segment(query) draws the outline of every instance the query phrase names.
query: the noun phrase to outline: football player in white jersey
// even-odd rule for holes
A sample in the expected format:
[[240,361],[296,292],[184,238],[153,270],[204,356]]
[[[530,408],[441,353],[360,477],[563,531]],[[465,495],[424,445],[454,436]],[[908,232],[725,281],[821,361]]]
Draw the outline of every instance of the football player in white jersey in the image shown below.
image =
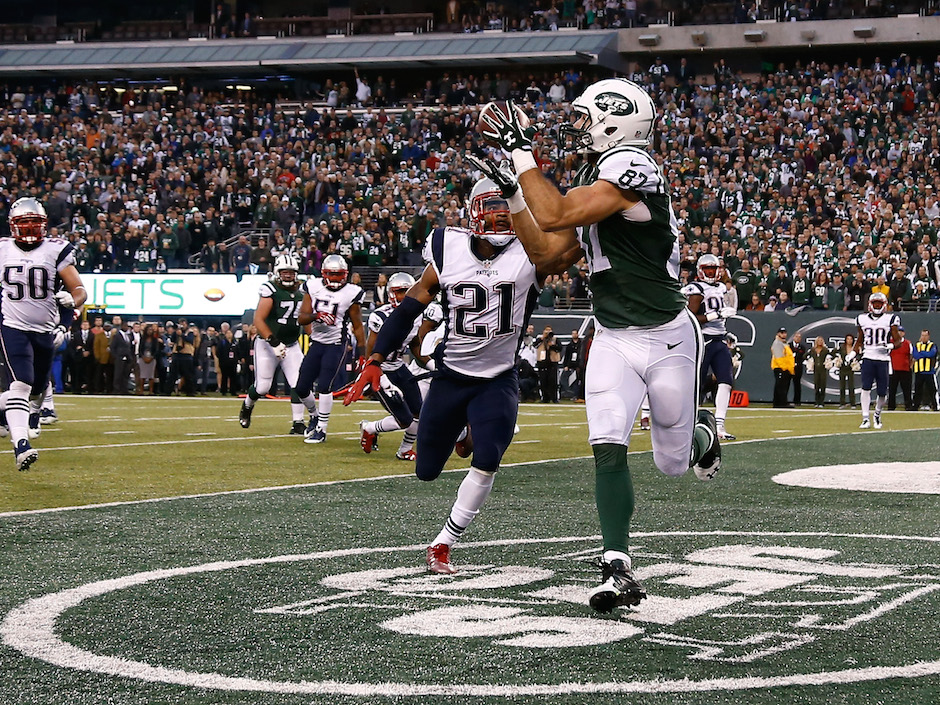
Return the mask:
[[468,207],[470,229],[447,227],[434,231],[427,244],[430,260],[422,276],[387,319],[378,334],[367,364],[344,400],[346,405],[360,398],[367,387],[379,388],[383,361],[398,351],[412,330],[414,323],[440,290],[446,315],[445,336],[435,352],[436,369],[424,405],[417,436],[416,476],[429,482],[440,476],[461,432],[469,423],[474,439],[472,466],[459,487],[456,501],[442,530],[427,549],[426,560],[429,571],[440,574],[456,573],[449,553],[488,498],[503,455],[512,439],[518,408],[517,350],[545,273],[560,268],[558,260],[530,260],[513,231],[507,204],[492,181],[483,178],[472,187]]
[[868,304],[868,312],[857,316],[857,338],[853,351],[856,355],[861,352],[861,399],[862,421],[859,428],[866,429],[871,428],[870,412],[871,392],[874,385],[877,395],[873,420],[874,429],[882,429],[881,413],[887,399],[890,355],[891,349],[902,341],[898,328],[900,320],[897,314],[889,313],[887,297],[882,293],[871,293]]
[[[364,293],[361,287],[348,282],[349,267],[341,255],[330,255],[324,259],[321,268],[321,278],[309,278],[305,285],[305,294],[299,316],[300,326],[312,324],[309,347],[301,365],[296,392],[307,408],[316,408],[306,431],[304,442],[317,444],[325,441],[333,402],[332,393],[346,385],[346,323],[350,322],[360,351],[365,349],[365,336],[361,317],[360,304]],[[317,388],[315,407],[311,392],[316,382]]]
[[[298,276],[299,262],[293,254],[284,253],[275,258],[272,281],[263,283],[259,290],[260,299],[254,313],[253,324],[257,330],[254,347],[255,383],[250,386],[239,415],[240,424],[244,429],[250,426],[253,407],[258,399],[264,396],[270,391],[277,369],[282,369],[287,382],[291,389],[292,424],[290,433],[300,435],[306,433],[303,418],[304,406],[296,391],[301,364],[304,358],[298,340],[303,327],[297,322],[304,296]],[[307,395],[311,413],[315,412],[315,402],[312,396]]]
[[[33,198],[20,198],[10,207],[9,220],[12,237],[0,240],[0,344],[11,380],[6,411],[17,469],[26,470],[37,460],[38,452],[29,444],[29,430],[31,426],[38,429],[40,402],[48,381],[54,352],[55,332],[60,322],[60,308],[71,309],[82,306],[87,296],[75,265],[72,245],[61,238],[46,238],[47,217],[43,206]],[[57,277],[64,287],[56,293]]]
[[704,382],[709,371],[715,374],[718,387],[715,396],[715,415],[719,440],[735,440],[734,436],[726,432],[725,425],[734,376],[730,351],[726,343],[726,320],[736,315],[736,308],[725,304],[729,289],[721,280],[721,264],[716,256],[706,253],[698,260],[697,269],[698,279],[682,289],[682,293],[688,297],[688,307],[701,325],[705,344],[700,371],[700,385]]
[[[413,327],[400,349],[389,354],[382,363],[382,384],[376,394],[390,416],[374,421],[360,421],[361,446],[366,454],[376,450],[379,434],[393,431],[404,430],[404,435],[396,455],[399,460],[414,461],[416,457],[414,449],[423,396],[417,379],[403,358],[409,349],[414,358],[429,369],[433,369],[434,363],[429,357],[421,354],[421,347],[424,336],[437,325],[433,319],[423,316],[414,322]],[[414,277],[404,272],[398,272],[389,277],[387,285],[389,302],[373,311],[368,322],[369,336],[366,342],[366,357],[370,356],[379,332],[389,316],[404,298],[407,292],[415,283]]]
[[511,158],[515,173],[484,164],[499,184],[513,214],[514,225],[530,256],[548,257],[580,245],[588,262],[596,329],[585,377],[589,439],[595,458],[596,502],[603,540],[602,581],[589,595],[589,602],[599,613],[637,604],[647,595],[633,572],[628,551],[630,521],[634,510],[633,484],[627,461],[627,450],[636,415],[647,392],[651,409],[651,436],[654,463],[665,475],[680,476],[691,467],[702,480],[712,479],[722,464],[716,420],[710,412],[697,409],[699,371],[703,342],[698,322],[688,309],[679,282],[679,235],[668,183],[655,159],[647,151],[658,116],[655,102],[641,86],[619,77],[595,82],[571,103],[571,123],[560,126],[559,137],[586,158],[571,187],[564,195],[542,174],[531,147],[536,130],[512,103],[507,111],[483,109],[482,135]]

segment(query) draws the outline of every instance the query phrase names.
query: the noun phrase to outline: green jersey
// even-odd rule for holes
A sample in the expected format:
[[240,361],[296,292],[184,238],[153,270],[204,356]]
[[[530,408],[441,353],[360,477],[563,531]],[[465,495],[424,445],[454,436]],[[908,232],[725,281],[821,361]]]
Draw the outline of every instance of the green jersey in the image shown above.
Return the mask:
[[285,289],[274,281],[270,281],[260,285],[260,298],[272,298],[272,308],[265,321],[276,340],[275,345],[280,342],[290,345],[297,341],[301,332],[301,327],[298,321],[298,317],[303,299],[303,287],[299,286],[292,290]]
[[687,306],[678,281],[679,261],[678,229],[666,183],[657,164],[646,151],[631,147],[621,147],[603,154],[595,164],[587,163],[575,177],[574,186],[589,185],[598,180],[606,180],[623,189],[631,189],[639,195],[642,203],[628,212],[617,212],[599,223],[578,227],[578,238],[584,250],[591,274],[589,283],[596,318],[605,327],[618,328],[661,325],[675,318]]

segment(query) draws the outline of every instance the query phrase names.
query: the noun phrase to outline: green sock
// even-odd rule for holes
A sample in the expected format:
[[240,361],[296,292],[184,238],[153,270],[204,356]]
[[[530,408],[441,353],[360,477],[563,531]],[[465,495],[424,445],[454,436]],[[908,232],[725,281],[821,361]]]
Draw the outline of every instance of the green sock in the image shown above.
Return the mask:
[[247,397],[253,401],[257,401],[260,397],[254,385],[251,385],[248,390]]
[[690,461],[690,467],[698,462],[711,445],[711,436],[708,430],[701,424],[696,424],[694,428],[692,448],[692,453]]
[[629,528],[634,508],[634,494],[632,480],[627,462],[627,447],[619,444],[599,444],[591,447],[595,455],[596,487],[596,504],[601,526],[604,550],[628,551]]

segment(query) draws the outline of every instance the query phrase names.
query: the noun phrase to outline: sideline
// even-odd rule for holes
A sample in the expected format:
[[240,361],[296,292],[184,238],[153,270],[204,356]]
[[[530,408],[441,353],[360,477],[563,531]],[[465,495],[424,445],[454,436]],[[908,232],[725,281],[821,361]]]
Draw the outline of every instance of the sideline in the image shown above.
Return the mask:
[[[404,478],[413,478],[413,473],[395,474],[297,484],[233,490],[134,500],[28,510],[0,512],[0,518],[12,517],[124,506],[174,501],[287,490],[351,483],[355,483]],[[777,442],[797,440],[806,440],[829,437],[884,434],[890,432],[906,432],[939,431],[940,427],[916,429],[887,429],[880,431],[867,430],[836,434],[829,433],[782,437],[770,437],[727,442],[722,444],[724,447],[763,442]],[[237,438],[204,438],[179,441],[166,441],[130,444],[115,444],[54,449],[50,448],[44,451],[97,448],[125,447],[132,445],[161,445],[179,443],[198,443],[290,437],[289,433],[275,436],[264,436]],[[575,461],[591,459],[593,455],[552,458],[503,464],[500,468],[519,467],[546,463]],[[444,470],[442,474],[468,471],[468,466]],[[640,451],[629,451],[628,455],[633,456],[651,453],[652,449]]]

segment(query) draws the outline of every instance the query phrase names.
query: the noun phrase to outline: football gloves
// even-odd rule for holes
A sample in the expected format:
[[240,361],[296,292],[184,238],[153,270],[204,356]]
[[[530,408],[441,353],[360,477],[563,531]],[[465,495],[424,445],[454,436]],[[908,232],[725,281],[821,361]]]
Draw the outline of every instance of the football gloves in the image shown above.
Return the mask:
[[538,126],[533,124],[523,128],[522,120],[524,113],[511,100],[507,102],[508,116],[500,109],[487,110],[488,106],[484,106],[481,120],[485,127],[480,131],[484,137],[497,145],[508,154],[517,149],[532,150],[532,139],[538,130]]
[[720,318],[726,319],[730,318],[736,315],[737,311],[734,307],[727,306],[720,309],[719,314]]
[[282,342],[273,347],[273,351],[275,355],[278,359],[284,359],[286,355],[287,346]]
[[336,317],[331,313],[327,311],[318,311],[314,318],[315,321],[324,325],[330,326],[334,325],[336,321]]
[[471,164],[482,172],[485,177],[493,181],[498,187],[503,198],[508,199],[515,195],[519,188],[518,180],[508,160],[504,160],[501,164],[497,165],[493,162],[489,160],[480,158],[472,154],[467,154],[466,158]]
[[64,343],[67,337],[68,333],[67,329],[63,325],[58,325],[53,331],[53,344],[54,342],[53,349],[56,350]]
[[75,302],[72,294],[65,290],[63,290],[55,293],[53,298],[55,299],[59,306],[66,308],[74,308]]
[[343,400],[344,407],[361,399],[367,387],[377,391],[380,387],[380,382],[382,374],[381,365],[377,360],[370,359],[365,365],[354,383],[350,388]]

